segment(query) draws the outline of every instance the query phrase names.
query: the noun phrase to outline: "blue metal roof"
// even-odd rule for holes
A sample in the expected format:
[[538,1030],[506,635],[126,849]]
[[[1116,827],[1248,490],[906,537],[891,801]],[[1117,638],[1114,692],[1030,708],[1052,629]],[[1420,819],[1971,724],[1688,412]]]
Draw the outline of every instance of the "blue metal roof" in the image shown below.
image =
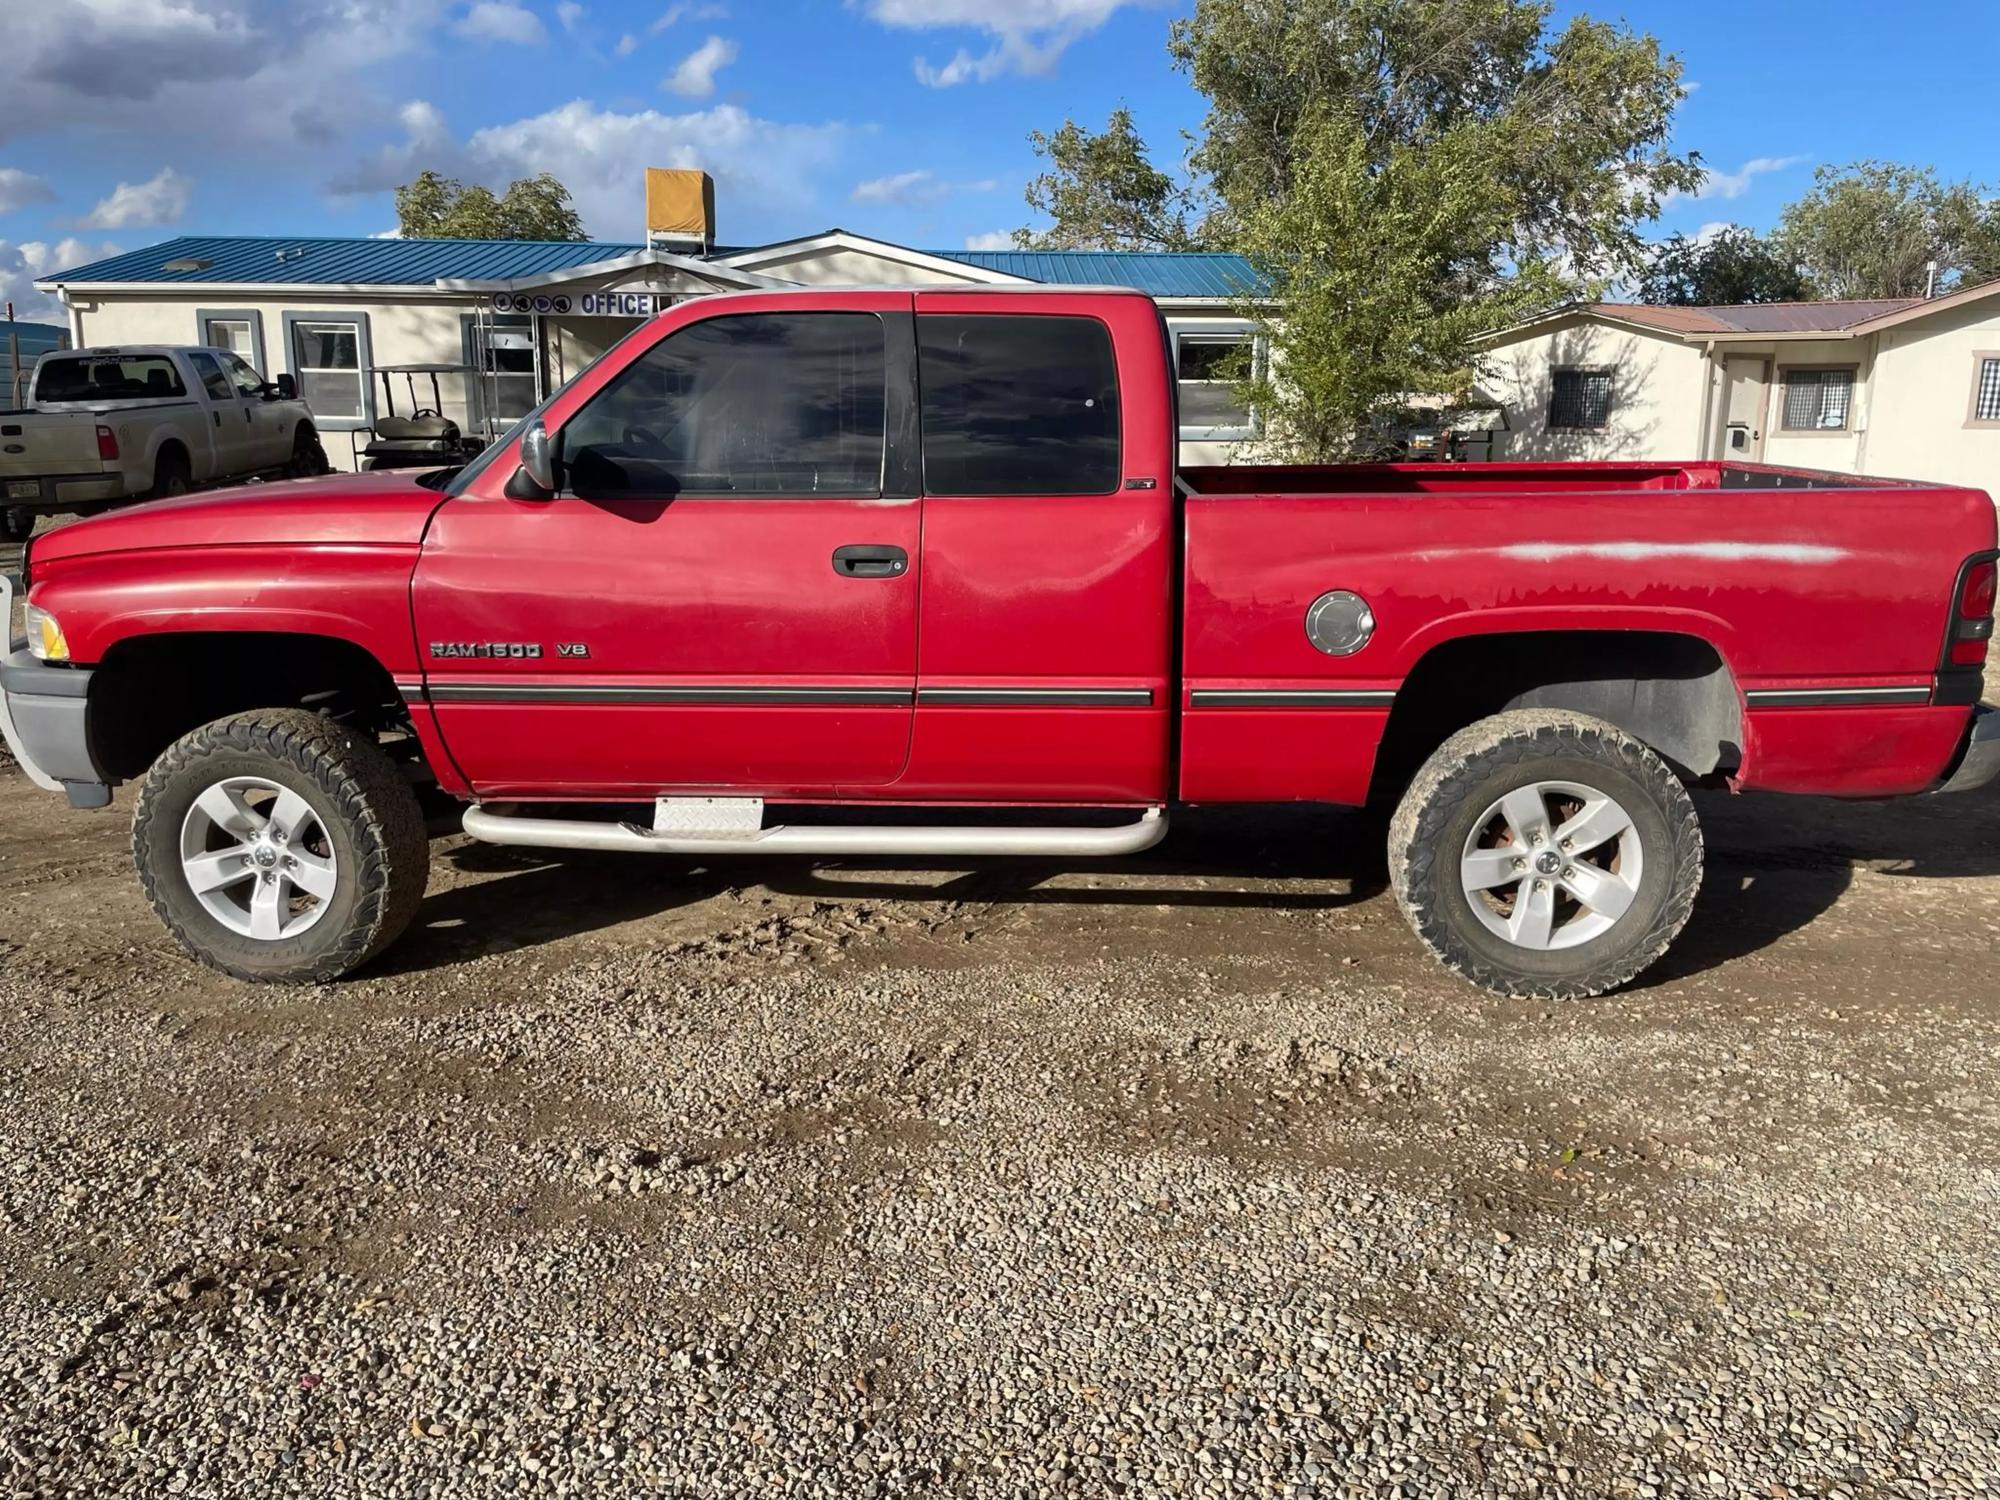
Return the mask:
[[1159,298],[1226,298],[1257,294],[1266,284],[1246,259],[1237,254],[1209,252],[1057,251],[1008,250],[1000,251],[946,251],[931,252],[939,257],[1038,282],[1056,285],[1126,285]]
[[528,241],[279,237],[187,236],[38,279],[62,282],[131,282],[300,285],[428,285],[440,279],[463,280],[516,278],[613,259],[644,249],[643,244],[576,241]]
[[[38,278],[49,282],[311,285],[429,285],[438,281],[512,280],[616,259],[646,248],[637,242],[339,238],[295,236],[183,236],[164,243]],[[1255,292],[1263,284],[1246,259],[1235,254],[1104,251],[1008,251],[928,251],[941,258],[1050,285],[1125,285],[1157,297],[1228,298]]]

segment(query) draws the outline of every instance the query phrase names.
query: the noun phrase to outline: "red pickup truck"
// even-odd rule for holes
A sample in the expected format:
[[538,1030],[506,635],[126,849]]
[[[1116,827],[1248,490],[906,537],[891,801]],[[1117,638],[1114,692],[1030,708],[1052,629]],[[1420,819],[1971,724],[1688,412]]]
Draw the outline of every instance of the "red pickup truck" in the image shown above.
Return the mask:
[[1115,856],[1159,841],[1174,803],[1322,801],[1390,809],[1388,855],[1396,897],[1422,942],[1459,974],[1510,995],[1575,998],[1618,986],[1662,954],[1688,916],[1703,858],[1690,784],[1868,798],[1976,786],[2000,773],[1997,715],[1976,707],[1995,597],[1995,508],[1979,491],[1714,463],[1176,469],[1175,382],[1155,305],[1129,292],[901,291],[775,293],[699,299],[645,324],[463,470],[316,480],[146,506],[45,534],[25,558],[27,644],[0,669],[0,728],[27,773],[86,808],[135,779],[134,858],[159,917],[195,958],[247,980],[325,981],[371,958],[412,918],[427,879],[420,784],[463,799],[468,834],[501,844],[682,854]]

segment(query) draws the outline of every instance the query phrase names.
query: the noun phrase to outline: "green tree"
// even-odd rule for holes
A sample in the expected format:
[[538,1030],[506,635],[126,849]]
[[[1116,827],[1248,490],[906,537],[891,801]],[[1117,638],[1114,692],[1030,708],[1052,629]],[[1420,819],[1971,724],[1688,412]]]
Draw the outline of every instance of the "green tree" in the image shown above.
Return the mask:
[[1656,216],[1665,194],[1699,184],[1699,160],[1667,148],[1681,69],[1651,38],[1581,16],[1552,32],[1552,5],[1532,0],[1197,0],[1192,17],[1174,24],[1169,52],[1210,104],[1190,161],[1215,198],[1204,231],[1249,256],[1267,282],[1271,301],[1245,299],[1272,355],[1242,392],[1266,417],[1269,448],[1286,459],[1333,459],[1375,452],[1383,424],[1417,392],[1452,400],[1467,395],[1477,376],[1479,336],[1539,308],[1643,271],[1646,250],[1638,226]]
[[1640,300],[1650,304],[1692,306],[1761,303],[1804,299],[1813,295],[1812,286],[1781,249],[1750,229],[1731,226],[1702,241],[1677,234],[1657,247],[1653,260],[1640,279]]
[[402,235],[409,238],[452,238],[509,240],[580,240],[586,237],[580,217],[572,207],[568,190],[549,172],[514,181],[503,195],[427,170],[396,190],[395,201]]
[[1187,250],[1195,244],[1190,225],[1191,193],[1154,165],[1126,107],[1114,109],[1103,132],[1093,133],[1068,119],[1055,133],[1032,132],[1029,139],[1036,154],[1050,162],[1050,169],[1034,178],[1025,190],[1029,206],[1053,221],[1048,229],[1015,231],[1016,245],[1033,249]]
[[1869,160],[1846,165],[1817,168],[1813,190],[1783,210],[1776,240],[1824,296],[1846,298],[1923,296],[1931,284],[1933,262],[1939,289],[2000,275],[2000,208],[1985,189],[1968,182],[1940,183],[1934,170]]

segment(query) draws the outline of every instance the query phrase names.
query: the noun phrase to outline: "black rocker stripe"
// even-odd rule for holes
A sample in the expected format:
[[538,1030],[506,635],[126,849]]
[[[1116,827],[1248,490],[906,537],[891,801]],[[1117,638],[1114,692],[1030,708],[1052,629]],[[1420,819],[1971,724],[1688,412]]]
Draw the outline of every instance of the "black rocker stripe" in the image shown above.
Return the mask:
[[1746,704],[1752,708],[1921,705],[1931,703],[1932,689],[1926,685],[1844,689],[1778,689],[1745,691]]
[[810,706],[827,705],[909,706],[913,700],[936,706],[1150,706],[1154,697],[1149,689],[1010,689],[926,688],[914,696],[910,689],[859,687],[657,686],[606,684],[431,683],[428,687],[406,683],[399,688],[406,700],[445,703],[564,703]]
[[956,706],[999,706],[1014,707],[1037,706],[1150,706],[1154,698],[1150,689],[1022,689],[925,687],[918,691],[919,705]]
[[1395,690],[1323,689],[1273,690],[1265,689],[1196,689],[1190,696],[1194,708],[1273,708],[1314,707],[1341,708],[1391,706],[1396,698]]
[[[432,683],[427,688],[429,700],[439,703],[559,703],[633,705],[844,705],[909,706],[914,698],[910,689],[857,687],[641,686],[596,684]],[[405,695],[423,696],[426,689],[405,687]]]

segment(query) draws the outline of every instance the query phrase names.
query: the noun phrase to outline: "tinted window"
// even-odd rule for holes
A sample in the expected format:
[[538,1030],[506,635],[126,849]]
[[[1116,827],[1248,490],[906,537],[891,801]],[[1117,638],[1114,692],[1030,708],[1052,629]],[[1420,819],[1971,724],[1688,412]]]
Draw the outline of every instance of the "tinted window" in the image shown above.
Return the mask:
[[579,494],[879,495],[884,445],[885,342],[881,320],[872,314],[803,313],[718,317],[690,325],[663,339],[625,368],[561,430],[562,455],[572,489]]
[[1117,379],[1109,330],[1092,318],[997,315],[925,316],[917,318],[926,491],[938,495],[1022,496],[1108,493],[1119,487],[1120,438]]
[[186,389],[171,360],[160,356],[44,356],[38,366],[35,394],[37,401],[53,402],[130,399],[156,397],[185,397]]
[[189,355],[190,361],[201,380],[210,398],[216,400],[232,400],[236,397],[233,388],[216,359],[207,353],[196,352]]

